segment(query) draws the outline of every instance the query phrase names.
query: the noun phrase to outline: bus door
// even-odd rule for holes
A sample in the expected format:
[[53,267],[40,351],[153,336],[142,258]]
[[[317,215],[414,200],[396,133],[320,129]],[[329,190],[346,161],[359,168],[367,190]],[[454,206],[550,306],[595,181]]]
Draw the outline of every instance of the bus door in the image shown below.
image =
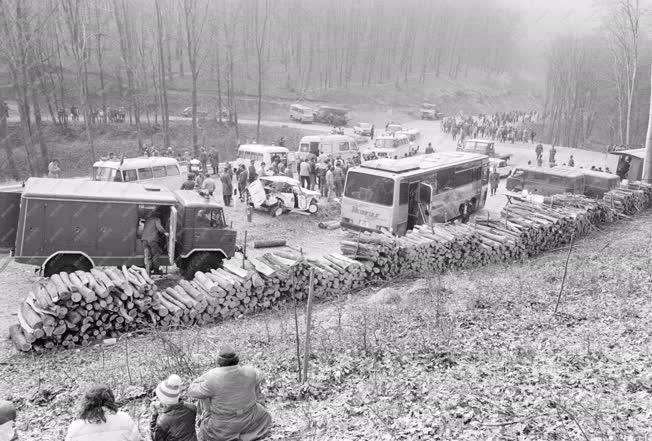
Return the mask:
[[409,184],[408,211],[408,220],[407,229],[409,230],[413,229],[415,225],[421,225],[429,222],[430,214],[430,207],[432,196],[432,186],[419,182],[414,182]]

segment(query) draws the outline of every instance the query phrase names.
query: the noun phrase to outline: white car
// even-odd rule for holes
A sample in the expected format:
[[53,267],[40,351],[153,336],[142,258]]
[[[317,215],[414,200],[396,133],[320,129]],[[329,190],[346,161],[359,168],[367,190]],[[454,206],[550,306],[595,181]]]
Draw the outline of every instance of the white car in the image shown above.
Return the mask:
[[285,176],[265,176],[258,179],[250,184],[247,188],[250,199],[256,209],[266,210],[273,216],[277,217],[286,212],[297,210],[314,214],[319,210],[318,201],[320,194],[318,191],[314,191],[301,188],[299,181]]
[[372,124],[361,122],[358,125],[354,126],[353,130],[356,135],[369,136],[371,135]]

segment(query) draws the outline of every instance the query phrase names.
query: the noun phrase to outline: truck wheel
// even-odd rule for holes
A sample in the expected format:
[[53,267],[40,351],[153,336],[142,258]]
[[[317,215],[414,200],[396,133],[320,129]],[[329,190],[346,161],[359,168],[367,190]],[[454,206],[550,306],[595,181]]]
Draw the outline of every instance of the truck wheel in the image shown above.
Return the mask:
[[179,269],[184,278],[191,281],[194,278],[197,271],[206,272],[210,272],[211,269],[215,269],[221,267],[222,263],[222,257],[219,253],[211,252],[196,252],[187,258],[182,260],[179,265]]
[[45,278],[61,272],[70,273],[80,270],[87,272],[92,268],[91,262],[83,256],[79,255],[58,255],[54,257],[45,265],[43,273]]
[[309,206],[308,207],[308,211],[310,214],[314,214],[318,212],[318,207],[317,203],[313,200],[314,201],[311,201]]

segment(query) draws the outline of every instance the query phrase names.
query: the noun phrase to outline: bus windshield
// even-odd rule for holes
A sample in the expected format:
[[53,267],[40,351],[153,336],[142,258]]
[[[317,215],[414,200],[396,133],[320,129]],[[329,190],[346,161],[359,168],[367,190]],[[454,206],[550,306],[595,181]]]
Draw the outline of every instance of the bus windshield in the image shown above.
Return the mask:
[[394,181],[388,178],[350,171],[347,176],[345,191],[345,196],[354,199],[366,202],[388,206],[393,205],[394,185]]

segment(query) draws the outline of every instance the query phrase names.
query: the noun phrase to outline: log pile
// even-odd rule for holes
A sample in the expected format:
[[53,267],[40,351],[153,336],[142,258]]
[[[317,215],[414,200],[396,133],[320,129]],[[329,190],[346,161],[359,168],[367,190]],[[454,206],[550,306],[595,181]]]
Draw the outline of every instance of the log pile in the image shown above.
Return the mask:
[[10,336],[19,350],[29,350],[33,347],[50,349],[56,346],[71,347],[77,345],[86,345],[99,339],[117,337],[120,333],[143,326],[143,314],[153,309],[160,308],[153,300],[152,295],[156,288],[153,281],[148,277],[144,269],[133,266],[129,269],[124,265],[121,269],[113,268],[93,269],[89,272],[77,271],[73,273],[61,273],[36,282],[18,311],[18,324],[10,327]]
[[167,286],[157,286],[141,267],[93,269],[89,272],[61,273],[37,282],[18,311],[18,323],[9,328],[10,336],[19,351],[86,345],[105,338],[114,338],[127,331],[153,326],[170,327],[210,323],[227,318],[275,307],[284,302],[303,299],[308,293],[310,274],[314,275],[316,297],[329,297],[400,275],[417,275],[486,265],[492,263],[519,260],[561,247],[593,230],[595,226],[652,206],[652,184],[631,183],[606,193],[602,202],[582,196],[556,195],[540,205],[527,202],[512,203],[503,208],[500,219],[477,219],[471,224],[442,224],[418,226],[401,238],[379,233],[349,233],[341,243],[341,252],[317,257],[285,252],[266,253],[262,257],[245,259],[241,254],[224,262],[223,268],[197,273],[192,281],[174,281]]

